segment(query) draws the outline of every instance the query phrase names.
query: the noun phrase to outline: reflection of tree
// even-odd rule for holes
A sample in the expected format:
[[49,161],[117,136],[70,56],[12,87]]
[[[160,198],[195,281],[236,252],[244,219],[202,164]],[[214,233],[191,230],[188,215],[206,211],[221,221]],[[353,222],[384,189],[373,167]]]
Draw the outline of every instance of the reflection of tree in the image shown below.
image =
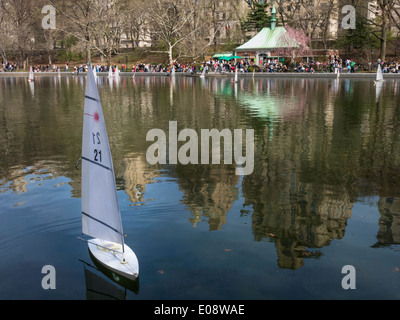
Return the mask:
[[[280,108],[271,109],[270,103],[280,104],[279,100],[264,99],[264,105],[259,106],[260,110],[268,109],[270,113],[258,111],[251,120],[256,131],[255,162],[254,174],[243,179],[243,192],[246,199],[246,205],[254,208],[252,219],[252,228],[256,240],[268,238],[274,239],[278,253],[278,265],[287,268],[299,268],[303,263],[303,258],[314,257],[320,254],[316,249],[326,246],[334,239],[341,239],[344,235],[347,220],[351,215],[352,205],[357,196],[371,195],[377,192],[382,195],[392,195],[384,205],[383,200],[378,204],[382,216],[379,222],[380,228],[377,246],[399,242],[397,200],[399,191],[400,144],[397,138],[400,128],[397,121],[400,117],[398,108],[391,106],[390,100],[384,100],[379,106],[374,102],[375,88],[370,90],[363,82],[353,82],[352,87],[352,96],[357,97],[358,103],[354,105],[354,100],[340,94],[343,86],[330,80],[317,80],[291,91],[287,86],[285,101],[289,101],[291,95],[301,91],[302,101],[307,101],[306,105],[299,103],[298,109],[283,116],[284,111],[289,109],[287,103]],[[285,80],[277,81],[271,91],[280,93],[279,87],[285,88]],[[273,120],[281,116],[282,120],[278,122]],[[390,106],[382,109],[382,105]]]
[[[159,128],[168,133],[168,121],[177,120],[178,132],[185,128],[191,128],[198,132],[202,129],[236,129],[253,128],[255,132],[255,163],[253,175],[243,176],[242,188],[245,205],[251,208],[252,232],[256,241],[268,238],[276,242],[279,266],[287,268],[299,268],[304,262],[304,258],[317,257],[321,254],[319,249],[344,236],[347,219],[351,216],[352,203],[360,196],[380,195],[379,210],[382,216],[379,222],[378,245],[399,243],[398,212],[397,208],[400,190],[400,110],[390,95],[398,91],[398,82],[384,84],[379,105],[375,101],[375,88],[364,81],[338,82],[328,79],[261,79],[241,78],[236,96],[229,78],[207,78],[201,82],[189,77],[177,77],[172,96],[169,77],[136,77],[133,91],[126,80],[121,78],[121,86],[110,93],[107,86],[101,88],[100,92],[117,180],[117,188],[125,190],[133,203],[143,200],[146,185],[159,175],[159,167],[149,165],[144,157],[149,144],[145,138],[149,129]],[[80,197],[80,170],[75,170],[75,164],[80,155],[83,93],[79,79],[68,88],[61,81],[59,90],[48,77],[39,77],[35,84],[35,97],[31,95],[25,78],[0,78],[1,93],[13,90],[21,94],[9,95],[0,104],[0,182],[1,191],[8,189],[24,193],[27,175],[43,175],[51,173],[53,177],[64,176],[69,178],[73,196]],[[220,229],[239,194],[239,178],[235,173],[235,165],[178,165],[164,165],[163,174],[174,177],[183,195],[181,200],[190,211],[189,222],[208,221],[210,230]],[[351,87],[352,93],[342,95],[343,89]],[[58,93],[48,95],[48,89]]]

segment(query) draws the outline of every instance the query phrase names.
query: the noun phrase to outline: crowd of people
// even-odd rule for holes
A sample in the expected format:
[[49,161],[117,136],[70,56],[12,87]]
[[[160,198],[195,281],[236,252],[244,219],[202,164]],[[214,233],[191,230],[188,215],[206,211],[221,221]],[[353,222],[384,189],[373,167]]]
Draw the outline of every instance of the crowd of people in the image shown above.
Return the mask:
[[[235,72],[237,67],[239,72],[296,72],[313,73],[317,72],[330,73],[350,73],[371,71],[375,71],[378,63],[381,63],[382,72],[387,73],[400,73],[400,66],[398,62],[390,61],[372,63],[357,63],[350,59],[343,59],[339,57],[333,57],[324,62],[313,60],[306,62],[299,62],[295,64],[288,64],[278,59],[265,59],[258,65],[243,59],[220,60],[216,59],[211,59],[203,63],[195,62],[188,64],[183,64],[176,62],[173,66],[176,72],[183,72],[195,74],[201,73],[205,68],[207,72],[217,73],[226,73]],[[163,64],[138,63],[130,66],[123,64],[117,65],[115,64],[111,66],[113,71],[118,67],[121,72],[129,71],[136,72],[155,72],[170,73],[173,67]],[[68,61],[64,65],[60,66],[47,64],[48,65],[37,65],[33,66],[33,72],[47,72],[70,71],[76,73],[83,72],[87,72],[87,64],[81,64],[73,66],[71,71]],[[11,63],[3,61],[0,67],[0,72],[8,72],[17,71],[21,66],[17,63]],[[108,72],[110,67],[105,64],[95,64],[96,72]]]
[[7,71],[11,72],[17,70],[19,67],[19,63],[10,63],[4,60],[0,66],[0,72],[7,72]]

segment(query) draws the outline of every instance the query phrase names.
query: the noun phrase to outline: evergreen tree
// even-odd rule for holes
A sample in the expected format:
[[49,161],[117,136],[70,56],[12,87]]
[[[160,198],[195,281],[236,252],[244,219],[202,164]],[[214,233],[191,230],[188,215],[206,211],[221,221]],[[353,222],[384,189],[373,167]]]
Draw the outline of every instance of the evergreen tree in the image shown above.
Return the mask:
[[341,36],[338,37],[336,41],[336,46],[339,48],[347,49],[349,53],[355,49],[377,48],[378,44],[372,33],[368,27],[367,28],[367,23],[363,17],[358,16],[356,20],[356,28],[352,29],[344,30]]
[[252,9],[248,14],[245,21],[242,22],[241,25],[242,30],[247,31],[260,31],[262,28],[271,26],[270,25],[270,23],[271,17],[267,14],[268,10],[267,10],[269,5],[268,3],[264,3],[264,1],[259,1],[261,2],[253,2],[252,5]]

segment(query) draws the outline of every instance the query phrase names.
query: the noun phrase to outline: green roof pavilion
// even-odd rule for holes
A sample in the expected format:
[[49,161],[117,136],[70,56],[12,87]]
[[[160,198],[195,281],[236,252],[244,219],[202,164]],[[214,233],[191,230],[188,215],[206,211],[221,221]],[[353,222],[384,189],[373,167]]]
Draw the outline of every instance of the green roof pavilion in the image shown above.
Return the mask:
[[286,33],[286,29],[280,26],[276,27],[276,13],[275,6],[273,6],[271,12],[271,28],[264,27],[261,31],[248,41],[235,49],[235,54],[246,58],[254,58],[254,63],[259,64],[269,58],[273,58],[277,57],[270,54],[280,48],[288,47],[288,45],[282,44],[280,40],[282,35],[282,34]]

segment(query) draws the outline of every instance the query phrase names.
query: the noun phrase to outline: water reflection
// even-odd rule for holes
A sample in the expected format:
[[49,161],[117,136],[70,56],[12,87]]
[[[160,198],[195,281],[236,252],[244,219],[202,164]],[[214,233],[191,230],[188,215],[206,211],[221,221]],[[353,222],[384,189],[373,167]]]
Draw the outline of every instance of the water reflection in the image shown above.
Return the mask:
[[[91,256],[93,264],[80,260],[84,265],[84,270],[86,289],[86,300],[127,300],[127,290],[137,294],[139,293],[139,278],[134,280],[128,279],[116,274],[103,266],[93,257]],[[104,274],[109,280],[103,277]]]
[[[127,77],[115,79],[99,76],[98,81],[114,163],[118,190],[124,190],[133,206],[146,204],[146,189],[162,176],[174,178],[182,194],[180,201],[191,214],[186,219],[195,226],[205,220],[210,231],[220,230],[225,224],[235,202],[241,198],[251,218],[251,230],[255,241],[270,240],[274,242],[278,256],[278,265],[282,268],[296,269],[304,265],[304,259],[319,257],[322,249],[336,239],[342,239],[355,202],[360,198],[375,195],[380,197],[378,207],[381,215],[376,247],[399,244],[399,219],[400,175],[399,111],[398,104],[392,97],[399,89],[398,81],[386,82],[380,87],[374,87],[372,81],[344,79],[296,79],[242,78],[233,85],[230,78],[211,78],[144,76],[137,75],[134,79]],[[73,197],[80,197],[80,172],[74,168],[80,153],[82,124],[84,76],[56,78],[38,76],[33,89],[24,78],[0,78],[0,178],[2,191],[26,192],[26,174],[42,172],[69,178]],[[255,166],[252,175],[240,177],[235,174],[236,165],[178,165],[151,166],[146,160],[146,151],[151,143],[145,140],[149,129],[159,128],[168,133],[168,122],[177,120],[178,130],[189,127],[199,133],[201,129],[242,129],[251,128],[255,130]]]
[[377,236],[377,242],[373,247],[379,247],[388,246],[394,244],[400,244],[400,197],[394,198],[380,198],[378,204],[379,211],[381,215],[379,222],[379,230]]

